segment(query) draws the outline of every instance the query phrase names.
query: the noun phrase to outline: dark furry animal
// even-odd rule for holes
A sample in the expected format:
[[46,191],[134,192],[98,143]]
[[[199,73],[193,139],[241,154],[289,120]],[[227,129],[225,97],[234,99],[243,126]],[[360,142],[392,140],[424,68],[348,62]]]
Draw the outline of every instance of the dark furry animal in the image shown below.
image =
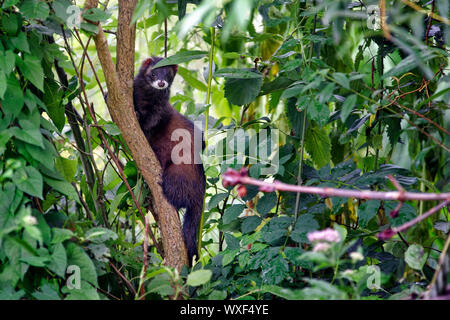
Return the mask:
[[[143,131],[162,167],[162,186],[163,192],[168,201],[177,209],[186,208],[183,226],[183,236],[188,252],[189,264],[193,263],[192,258],[197,254],[197,232],[201,216],[205,191],[205,179],[204,170],[198,155],[204,145],[201,131],[195,127],[193,123],[174,109],[169,102],[170,88],[177,71],[177,65],[169,66],[153,69],[154,65],[163,58],[153,57],[144,61],[134,81],[134,105],[138,120]],[[187,163],[180,162],[180,158],[187,157]],[[194,143],[194,138],[200,137],[200,143]],[[178,138],[180,133],[183,138]]]

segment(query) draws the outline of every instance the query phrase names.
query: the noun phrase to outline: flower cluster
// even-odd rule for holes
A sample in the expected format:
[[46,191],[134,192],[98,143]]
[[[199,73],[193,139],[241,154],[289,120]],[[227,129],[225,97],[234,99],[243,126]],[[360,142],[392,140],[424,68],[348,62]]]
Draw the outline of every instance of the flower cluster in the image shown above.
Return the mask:
[[340,235],[339,235],[338,231],[335,230],[330,228],[328,228],[321,231],[316,231],[308,233],[307,236],[309,241],[314,244],[313,252],[324,252],[328,250],[331,246],[331,243],[336,243],[341,241]]

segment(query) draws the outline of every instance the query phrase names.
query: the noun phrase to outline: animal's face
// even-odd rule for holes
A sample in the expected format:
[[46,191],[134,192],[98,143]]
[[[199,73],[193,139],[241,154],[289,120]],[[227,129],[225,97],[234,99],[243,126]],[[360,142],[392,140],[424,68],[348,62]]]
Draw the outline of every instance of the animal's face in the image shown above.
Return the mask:
[[143,63],[146,68],[144,76],[147,82],[151,87],[158,90],[162,90],[166,89],[171,86],[172,83],[177,71],[177,66],[173,65],[162,67],[154,69],[153,66],[163,58],[154,57],[148,59]]

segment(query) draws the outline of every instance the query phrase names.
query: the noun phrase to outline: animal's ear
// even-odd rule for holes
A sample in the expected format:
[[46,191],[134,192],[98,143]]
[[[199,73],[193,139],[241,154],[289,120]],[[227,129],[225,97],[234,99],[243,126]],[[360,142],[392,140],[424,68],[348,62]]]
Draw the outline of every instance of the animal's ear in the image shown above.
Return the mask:
[[145,67],[147,67],[153,63],[153,59],[151,58],[147,58],[143,63],[142,65]]
[[174,74],[176,74],[178,70],[178,66],[177,65],[173,65],[170,67],[172,67]]

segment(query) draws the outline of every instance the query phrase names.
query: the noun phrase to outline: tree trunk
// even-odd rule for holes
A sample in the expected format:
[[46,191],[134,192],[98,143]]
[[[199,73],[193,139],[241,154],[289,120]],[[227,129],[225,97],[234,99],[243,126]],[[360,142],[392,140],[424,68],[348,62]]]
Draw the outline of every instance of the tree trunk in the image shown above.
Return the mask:
[[[177,211],[168,202],[163,195],[161,187],[159,183],[161,175],[161,167],[155,155],[141,129],[137,120],[134,110],[132,89],[133,91],[135,25],[130,26],[131,17],[136,5],[136,0],[119,0],[118,36],[117,41],[117,72],[112,59],[104,33],[100,25],[98,27],[98,33],[94,37],[97,53],[104,73],[108,91],[108,110],[113,120],[121,131],[124,139],[132,154],[134,159],[153,195],[154,205],[158,218],[164,252],[165,264],[180,270],[187,262],[187,254],[182,235],[180,221]],[[86,0],[86,9],[97,7],[99,0]]]

